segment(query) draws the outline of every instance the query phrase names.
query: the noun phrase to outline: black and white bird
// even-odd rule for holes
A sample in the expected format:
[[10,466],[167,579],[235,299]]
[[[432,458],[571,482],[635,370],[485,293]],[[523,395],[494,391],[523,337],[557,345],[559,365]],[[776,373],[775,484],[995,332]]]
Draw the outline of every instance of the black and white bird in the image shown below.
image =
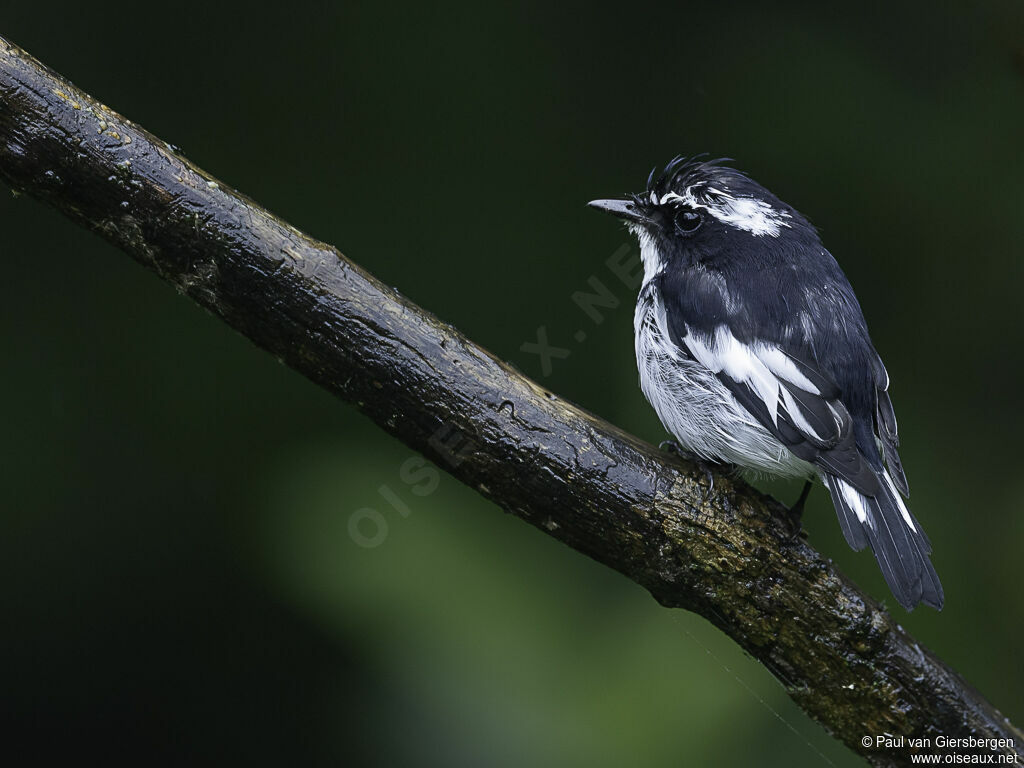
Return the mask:
[[651,173],[645,192],[620,200],[595,200],[588,205],[619,216],[639,239],[644,275],[634,315],[635,347],[641,387],[666,429],[696,458],[734,465],[748,472],[795,478],[821,478],[831,495],[845,538],[854,551],[870,545],[887,583],[900,604],[909,610],[920,602],[941,609],[944,593],[929,557],[930,541],[904,502],[909,490],[897,451],[897,426],[888,390],[889,376],[872,343],[861,308],[843,271],[821,242],[816,230],[801,214],[741,172],[716,161],[676,158],[659,174]]

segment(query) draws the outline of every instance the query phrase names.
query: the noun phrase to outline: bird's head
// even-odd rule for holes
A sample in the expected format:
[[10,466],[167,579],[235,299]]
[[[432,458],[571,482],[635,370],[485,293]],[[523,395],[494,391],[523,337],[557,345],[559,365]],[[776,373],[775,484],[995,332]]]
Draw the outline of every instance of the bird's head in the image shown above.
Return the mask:
[[645,191],[622,199],[593,200],[589,205],[623,219],[628,227],[640,240],[646,280],[667,266],[713,261],[732,262],[741,252],[750,258],[745,262],[752,266],[792,249],[818,242],[815,230],[799,213],[740,171],[722,164],[724,160],[702,160],[676,157],[660,174],[651,171]]

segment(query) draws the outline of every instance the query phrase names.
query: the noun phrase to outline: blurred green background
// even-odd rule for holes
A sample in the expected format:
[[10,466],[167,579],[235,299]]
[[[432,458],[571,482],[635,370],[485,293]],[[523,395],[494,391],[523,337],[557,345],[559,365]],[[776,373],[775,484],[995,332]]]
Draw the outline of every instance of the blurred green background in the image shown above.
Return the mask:
[[[588,199],[641,189],[649,169],[678,153],[725,155],[812,218],[855,285],[892,379],[914,509],[931,536],[948,607],[905,614],[892,600],[870,555],[847,549],[825,492],[814,492],[804,522],[815,544],[1017,723],[1024,723],[1024,668],[1019,662],[1021,629],[1021,292],[1024,222],[1024,3],[975,3],[726,3],[446,4],[8,4],[0,33],[298,227],[328,242],[555,391],[655,443],[666,437],[637,387],[632,348],[632,301],[603,264],[628,238],[615,222],[583,207]],[[641,589],[490,505],[446,475],[430,495],[416,497],[398,474],[412,452],[209,316],[116,250],[36,202],[0,195],[3,443],[0,535],[1,695],[6,732],[39,759],[70,746],[115,762],[461,766],[856,765],[860,761],[793,706],[773,678],[700,617],[661,608]],[[594,275],[616,289],[623,304],[595,326],[569,298]],[[351,513],[369,506],[389,522],[380,546],[360,548],[348,533]],[[570,354],[545,378],[536,357],[520,351],[541,327]],[[387,503],[390,491],[412,510],[405,518]],[[788,501],[799,485],[771,486]]]

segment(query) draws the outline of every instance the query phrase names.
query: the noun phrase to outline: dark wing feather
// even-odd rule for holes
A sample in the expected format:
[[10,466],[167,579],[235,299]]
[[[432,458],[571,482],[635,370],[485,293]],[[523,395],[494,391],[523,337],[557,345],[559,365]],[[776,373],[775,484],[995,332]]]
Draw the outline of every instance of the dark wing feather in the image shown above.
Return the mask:
[[893,480],[903,497],[909,497],[909,487],[897,449],[898,443],[897,426],[892,404],[887,390],[879,386],[876,391],[877,395],[877,411],[875,421],[876,431],[882,443],[883,454]]
[[[764,400],[749,384],[734,380],[724,369],[715,374],[743,406],[772,434],[796,456],[842,478],[863,494],[873,496],[879,492],[879,482],[875,473],[860,452],[853,435],[851,416],[838,398],[827,399],[824,393],[835,393],[835,388],[826,388],[822,394],[816,394],[803,389],[783,379],[778,379],[780,391],[785,390],[799,412],[794,414],[785,397],[780,397],[775,419],[772,419]],[[801,365],[805,368],[809,365],[805,360]]]

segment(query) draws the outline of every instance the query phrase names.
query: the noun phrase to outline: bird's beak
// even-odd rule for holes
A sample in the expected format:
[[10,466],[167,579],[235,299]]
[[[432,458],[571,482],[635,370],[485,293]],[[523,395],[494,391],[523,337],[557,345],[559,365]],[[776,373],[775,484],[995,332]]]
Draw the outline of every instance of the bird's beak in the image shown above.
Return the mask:
[[588,206],[597,209],[605,211],[617,217],[631,221],[642,222],[646,221],[646,217],[642,215],[633,201],[613,199],[601,199],[588,202]]

